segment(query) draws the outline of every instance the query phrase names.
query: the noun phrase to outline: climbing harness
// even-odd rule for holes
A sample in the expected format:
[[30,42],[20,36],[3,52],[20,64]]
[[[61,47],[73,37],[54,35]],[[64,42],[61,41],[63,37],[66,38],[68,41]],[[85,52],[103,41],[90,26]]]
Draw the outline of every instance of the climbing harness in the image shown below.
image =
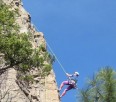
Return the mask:
[[77,80],[73,79],[70,77],[68,77],[68,79],[69,85],[73,85],[74,87],[75,89],[77,85]]
[[73,79],[69,79],[68,81],[70,82],[68,83],[73,85],[77,83],[77,81]]

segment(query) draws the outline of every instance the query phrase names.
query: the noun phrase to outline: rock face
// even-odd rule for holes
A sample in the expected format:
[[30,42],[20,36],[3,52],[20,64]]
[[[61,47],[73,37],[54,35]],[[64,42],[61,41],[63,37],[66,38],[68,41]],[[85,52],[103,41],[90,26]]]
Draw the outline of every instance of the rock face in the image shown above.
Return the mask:
[[[0,81],[0,97],[2,97],[0,101],[1,102],[60,102],[58,93],[57,88],[57,84],[55,79],[55,75],[52,69],[51,73],[48,76],[42,79],[37,76],[38,74],[38,70],[35,68],[30,72],[35,76],[34,79],[35,80],[33,84],[30,84],[27,88],[23,82],[21,84],[17,79],[17,71],[14,69],[12,68],[0,76],[1,80]],[[20,28],[20,33],[30,33],[34,35],[30,35],[30,41],[32,42],[33,46],[33,48],[37,47],[41,45],[45,47],[46,49],[46,43],[44,38],[44,34],[41,32],[37,32],[35,28],[31,23],[31,18],[28,12],[23,8],[23,4],[22,4],[21,0],[3,0],[7,5],[11,5],[13,8],[11,9],[18,9],[19,15],[16,16],[16,22],[19,24]],[[2,58],[1,56],[0,58]]]

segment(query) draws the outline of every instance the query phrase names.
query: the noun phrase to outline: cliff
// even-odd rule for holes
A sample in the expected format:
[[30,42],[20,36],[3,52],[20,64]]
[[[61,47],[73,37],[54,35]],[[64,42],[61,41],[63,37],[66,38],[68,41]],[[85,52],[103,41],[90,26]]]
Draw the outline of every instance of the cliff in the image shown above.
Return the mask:
[[[34,77],[34,82],[29,84],[28,86],[23,82],[21,82],[18,78],[18,73],[16,69],[10,68],[9,70],[4,73],[0,76],[0,94],[1,100],[0,102],[60,102],[59,97],[59,95],[57,89],[57,84],[55,79],[55,75],[52,69],[50,73],[50,74],[44,78],[38,76],[39,70],[36,68],[34,68],[30,70],[30,74]],[[46,50],[46,42],[44,38],[44,34],[41,32],[37,32],[33,24],[31,24],[31,17],[29,13],[23,8],[23,4],[22,4],[21,0],[3,0],[5,4],[12,6],[12,9],[17,10],[19,14],[16,17],[16,21],[20,27],[20,32],[22,33],[26,33],[31,34],[30,36],[30,40],[33,46],[33,48],[36,48],[42,45],[43,46],[44,46]],[[0,55],[0,62],[3,64],[2,62],[4,62],[3,55]],[[1,67],[3,66],[0,63]],[[45,63],[47,63],[46,61]]]

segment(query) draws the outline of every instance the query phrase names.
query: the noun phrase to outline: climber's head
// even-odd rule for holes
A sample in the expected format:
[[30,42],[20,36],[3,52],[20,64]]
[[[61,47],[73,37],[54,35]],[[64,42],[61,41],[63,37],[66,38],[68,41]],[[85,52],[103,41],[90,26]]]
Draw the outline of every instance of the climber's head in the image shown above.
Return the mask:
[[74,75],[79,76],[79,73],[77,72],[75,72]]

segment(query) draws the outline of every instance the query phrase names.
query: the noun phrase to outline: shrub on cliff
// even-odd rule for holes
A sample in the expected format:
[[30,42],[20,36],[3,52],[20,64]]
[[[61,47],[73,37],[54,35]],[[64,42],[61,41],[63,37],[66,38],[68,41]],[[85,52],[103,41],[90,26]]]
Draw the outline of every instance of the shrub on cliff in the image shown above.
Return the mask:
[[[44,65],[44,61],[46,60],[45,56],[41,57],[41,49],[40,47],[38,51],[33,49],[32,50],[32,45],[29,39],[28,34],[22,33],[24,34],[20,34],[19,29],[19,27],[17,23],[16,25],[15,18],[16,12],[14,11],[9,7],[5,5],[1,5],[0,8],[0,53],[4,54],[5,63],[6,65],[2,68],[0,70],[0,75],[8,69],[13,67],[20,71],[24,72],[28,72],[31,68],[36,67],[40,68],[40,71],[43,65]],[[52,67],[44,67],[44,71],[42,68],[42,73],[49,73]],[[47,57],[47,60],[50,60],[50,62],[52,61],[52,57],[48,56],[50,57]],[[52,63],[48,63],[51,64],[48,66],[51,66]],[[43,74],[41,75],[45,75],[47,74]]]

